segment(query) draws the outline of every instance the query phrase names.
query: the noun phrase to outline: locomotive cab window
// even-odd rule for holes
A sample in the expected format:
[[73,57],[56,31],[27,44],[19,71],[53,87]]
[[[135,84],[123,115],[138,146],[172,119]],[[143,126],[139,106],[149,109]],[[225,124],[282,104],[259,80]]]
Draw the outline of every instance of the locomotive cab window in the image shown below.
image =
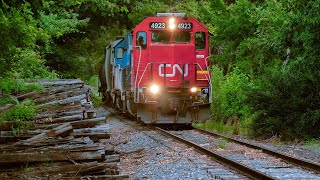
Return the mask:
[[136,39],[136,46],[140,46],[142,50],[143,49],[146,49],[147,47],[147,37],[146,32],[137,32]]
[[120,47],[116,49],[116,55],[118,60],[122,60],[124,51],[124,48]]
[[169,43],[170,41],[170,32],[166,31],[155,31],[157,32],[152,32],[152,42],[155,43]]
[[175,32],[174,33],[174,42],[179,44],[180,43],[189,43],[191,38],[190,32],[186,31],[177,31]]
[[201,50],[205,49],[206,41],[206,34],[203,32],[196,32],[195,41],[196,48],[197,50]]

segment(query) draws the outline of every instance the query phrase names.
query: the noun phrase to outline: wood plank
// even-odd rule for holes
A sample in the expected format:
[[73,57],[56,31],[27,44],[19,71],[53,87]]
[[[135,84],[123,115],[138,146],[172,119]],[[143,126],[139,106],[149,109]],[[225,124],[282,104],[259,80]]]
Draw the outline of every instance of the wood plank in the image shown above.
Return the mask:
[[113,155],[108,155],[104,157],[101,156],[100,152],[94,151],[92,152],[75,152],[53,153],[49,152],[31,153],[19,153],[1,154],[0,157],[0,167],[7,166],[5,165],[12,164],[22,164],[26,163],[47,162],[68,162],[71,160],[79,162],[84,161],[93,161],[97,160],[100,161],[105,160],[103,161],[107,163],[114,162],[119,162],[120,160],[119,156]]
[[60,122],[66,122],[79,120],[83,119],[83,114],[82,112],[79,114],[72,115],[70,116],[66,116],[58,118],[54,118],[53,122],[55,123]]
[[76,88],[78,89],[74,89],[67,91],[60,92],[58,93],[49,95],[45,95],[45,94],[38,98],[34,99],[34,100],[37,104],[51,102],[49,101],[60,100],[65,99],[69,97],[76,96],[83,94],[86,94],[89,89],[90,88]]
[[[68,144],[64,144],[58,145],[58,144],[54,146],[48,146],[37,148],[38,151],[55,152],[80,152],[97,151],[101,152],[101,154],[105,153],[106,155],[110,155],[115,154],[114,148],[115,147],[109,144],[105,145],[105,143],[103,146],[96,143],[94,144],[72,144],[66,143]],[[27,149],[22,152],[32,152],[35,150],[31,149]]]
[[93,127],[101,123],[105,123],[106,121],[106,117],[98,117],[100,118],[95,118],[91,119],[83,120],[78,121],[70,122],[74,129],[85,128],[89,127]]
[[44,107],[39,108],[39,113],[51,113],[64,112],[69,111],[82,110],[82,107],[80,101],[78,102],[74,102],[71,104],[55,106],[54,105],[48,106],[47,107],[43,106]]
[[43,176],[48,175],[65,174],[72,175],[72,176],[76,174],[81,175],[85,174],[86,171],[90,170],[90,168],[95,167],[99,170],[103,169],[114,170],[116,171],[118,169],[117,164],[118,163],[104,163],[92,162],[88,162],[90,163],[85,163],[70,165],[65,165],[50,167],[40,167],[40,170],[30,172],[28,175],[31,176]]
[[72,133],[74,137],[84,137],[86,136],[93,140],[105,139],[109,139],[110,138],[110,134],[108,134],[108,129],[104,128],[98,128],[94,127],[96,128],[88,128],[78,129],[74,129],[73,133]]
[[33,127],[32,128],[32,129],[37,130],[49,130],[57,127],[63,124],[64,123],[58,123],[54,124],[40,124]]
[[22,101],[27,98],[32,99],[34,99],[41,96],[39,92],[35,91],[30,92],[25,94],[18,95],[17,98],[19,101]]
[[101,139],[108,139],[110,138],[110,134],[104,133],[73,133],[73,136],[77,138],[78,137],[88,137],[93,140],[95,141]]
[[33,80],[28,83],[35,83],[45,86],[56,86],[69,85],[82,84],[82,85],[84,84],[82,80],[78,79],[62,79],[58,80]]
[[86,94],[82,94],[80,95],[71,97],[61,100],[57,100],[53,101],[43,104],[38,105],[39,108],[48,107],[53,107],[57,106],[64,105],[76,102],[79,102],[87,97]]
[[[38,114],[33,118],[36,119],[41,119],[50,117],[55,118],[61,117],[63,116],[67,116],[79,114],[83,113],[83,110],[72,110],[70,111],[57,112],[47,113]],[[81,109],[80,107],[79,105],[79,109]]]
[[50,137],[54,137],[59,136],[64,137],[70,134],[73,130],[73,128],[70,123],[66,123],[64,124],[59,126],[53,129],[46,132],[44,132],[35,136],[24,141],[24,143],[37,143],[45,141]]
[[2,153],[18,151],[25,151],[32,148],[39,148],[39,147],[43,148],[47,146],[56,146],[72,142],[74,144],[88,144],[91,142],[83,140],[81,142],[80,140],[74,141],[74,137],[72,136],[67,136],[69,137],[61,138],[50,138],[48,139],[44,142],[31,143],[27,143],[24,141],[20,141],[12,144],[8,144],[4,146],[0,146],[0,152]]
[[39,131],[39,130],[35,131],[22,131],[18,134],[16,134],[11,131],[1,131],[0,134],[0,143],[3,143],[16,142],[20,140],[25,140],[30,138],[43,132],[43,130]]
[[20,137],[14,136],[1,136],[0,138],[0,142],[1,144],[5,143],[16,142],[21,140],[25,140],[33,136],[18,136]]
[[76,84],[74,85],[63,86],[51,87],[47,88],[49,87],[47,87],[44,93],[44,94],[48,95],[55,94],[71,90],[79,88],[81,88],[84,86],[81,84]]
[[0,131],[0,137],[5,136],[18,136],[16,137],[25,136],[33,136],[46,132],[48,132],[48,130],[23,130],[21,131],[17,134],[16,134],[11,131]]
[[65,116],[58,118],[51,118],[51,117],[40,119],[35,120],[36,123],[39,124],[48,124],[59,123],[75,121],[83,119],[83,113],[79,114],[77,114],[69,116]]
[[17,126],[18,125],[17,122],[5,121],[3,122],[1,122],[0,125],[0,131],[8,131],[12,130],[12,128]]
[[71,179],[75,180],[82,179],[99,180],[120,180],[129,179],[129,175],[96,175],[94,176],[84,176],[68,177],[64,177],[62,178],[66,180],[70,179],[71,180]]

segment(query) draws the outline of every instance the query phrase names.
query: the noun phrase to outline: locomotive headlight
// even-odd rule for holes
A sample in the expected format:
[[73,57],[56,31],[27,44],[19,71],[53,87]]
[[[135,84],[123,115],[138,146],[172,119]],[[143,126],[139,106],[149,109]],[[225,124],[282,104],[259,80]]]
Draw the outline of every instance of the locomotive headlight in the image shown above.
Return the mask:
[[175,24],[170,24],[169,27],[171,30],[175,29],[176,25],[175,27]]
[[159,86],[154,84],[154,86],[153,84],[150,88],[150,92],[154,94],[157,94],[158,93],[160,89]]
[[171,30],[175,29],[176,25],[175,24],[175,19],[174,18],[170,18],[169,23],[169,27]]
[[198,90],[197,89],[196,87],[192,87],[191,90],[192,93],[194,93]]
[[169,23],[170,24],[174,24],[175,20],[174,18],[170,18]]

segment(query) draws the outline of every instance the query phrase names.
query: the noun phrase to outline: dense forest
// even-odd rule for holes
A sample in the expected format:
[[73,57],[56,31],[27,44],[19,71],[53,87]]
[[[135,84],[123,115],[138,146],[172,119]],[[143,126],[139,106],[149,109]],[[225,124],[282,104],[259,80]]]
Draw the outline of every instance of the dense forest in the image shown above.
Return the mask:
[[125,34],[147,16],[152,16],[157,12],[185,12],[189,16],[196,17],[208,27],[211,34],[210,42],[213,50],[211,58],[212,64],[212,72],[213,102],[211,107],[212,119],[209,123],[223,124],[230,119],[238,119],[240,126],[247,129],[250,135],[266,138],[276,136],[287,140],[320,138],[320,4],[320,0],[309,1],[287,0],[230,0],[192,1],[180,0],[176,1],[170,0],[159,1],[155,0],[66,0],[1,0],[0,11],[0,87],[4,93],[7,81],[22,79],[80,78],[86,81],[96,78],[99,63],[104,59],[105,48],[116,36]]

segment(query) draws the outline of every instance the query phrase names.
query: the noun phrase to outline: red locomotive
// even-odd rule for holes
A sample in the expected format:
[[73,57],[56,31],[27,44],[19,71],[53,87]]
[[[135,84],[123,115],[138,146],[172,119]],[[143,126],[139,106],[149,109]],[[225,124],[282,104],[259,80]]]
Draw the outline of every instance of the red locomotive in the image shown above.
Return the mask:
[[210,74],[208,64],[209,51],[208,30],[204,25],[194,18],[189,18],[183,13],[159,13],[154,17],[149,17],[145,19],[124,37],[120,37],[109,45],[106,52],[106,58],[100,70],[100,77],[101,85],[100,89],[104,96],[105,101],[112,103],[122,111],[130,113],[140,119],[147,124],[190,124],[193,122],[203,122],[208,119],[210,115],[211,87]]

